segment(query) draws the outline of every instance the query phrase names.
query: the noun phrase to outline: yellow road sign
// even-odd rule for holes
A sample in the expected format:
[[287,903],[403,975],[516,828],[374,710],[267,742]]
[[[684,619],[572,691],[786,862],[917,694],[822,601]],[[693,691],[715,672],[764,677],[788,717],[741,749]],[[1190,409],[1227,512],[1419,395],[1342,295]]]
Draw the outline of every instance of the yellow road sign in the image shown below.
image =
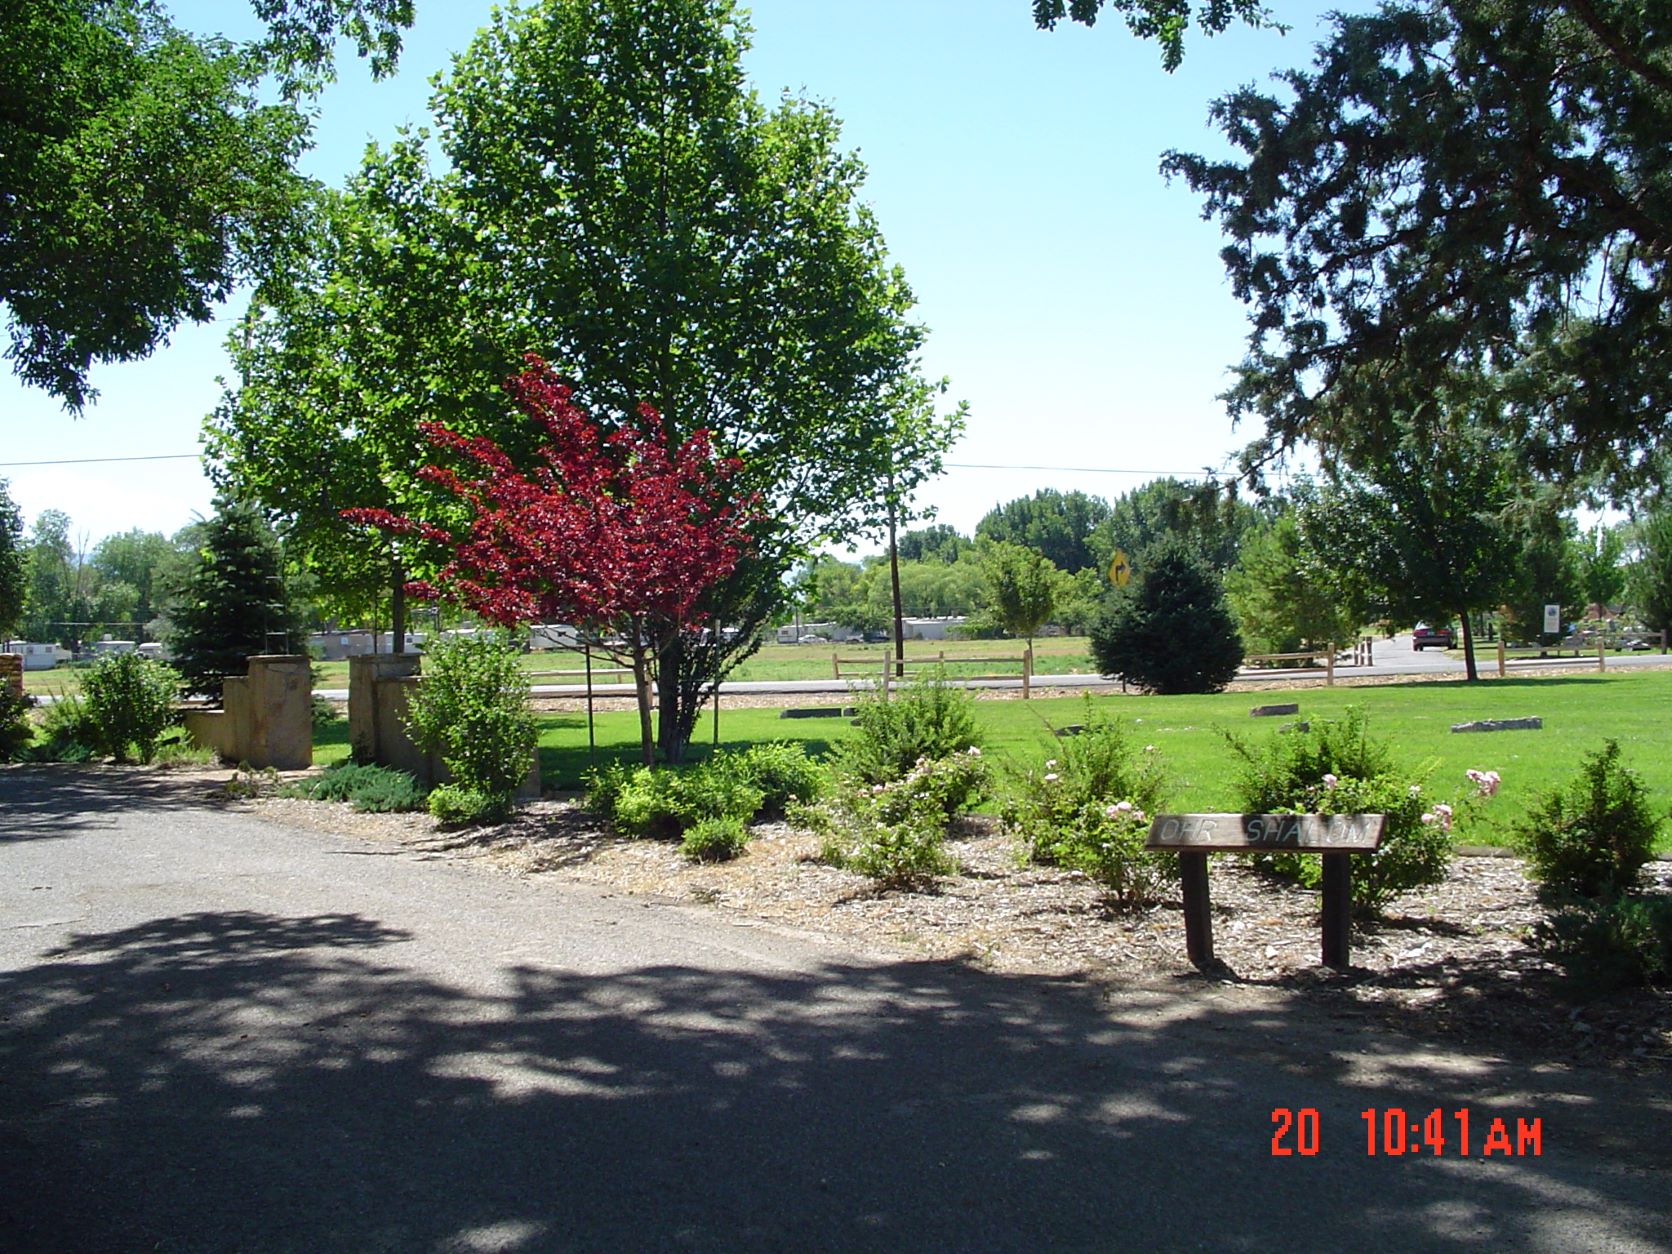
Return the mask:
[[1114,553],[1108,571],[1108,577],[1111,584],[1117,587],[1124,587],[1129,583],[1131,576],[1131,568],[1129,560],[1124,551],[1117,549]]

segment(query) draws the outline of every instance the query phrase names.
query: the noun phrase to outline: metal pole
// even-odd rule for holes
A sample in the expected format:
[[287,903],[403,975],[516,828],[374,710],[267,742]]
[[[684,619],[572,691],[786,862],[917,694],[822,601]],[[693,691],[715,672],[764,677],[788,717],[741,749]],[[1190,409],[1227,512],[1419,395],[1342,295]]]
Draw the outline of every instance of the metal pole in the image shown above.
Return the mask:
[[590,640],[583,639],[582,644],[586,675],[587,720],[589,744],[589,765],[595,766],[596,754],[594,720],[591,645]]

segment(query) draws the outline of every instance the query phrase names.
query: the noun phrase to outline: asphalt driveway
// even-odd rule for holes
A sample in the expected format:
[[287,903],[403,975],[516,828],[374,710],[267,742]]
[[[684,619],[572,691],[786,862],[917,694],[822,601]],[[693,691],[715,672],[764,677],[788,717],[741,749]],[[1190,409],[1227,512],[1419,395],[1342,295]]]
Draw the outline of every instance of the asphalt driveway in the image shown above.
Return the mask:
[[[142,772],[0,767],[0,1248],[9,1251],[961,1250],[1136,1249],[1658,1250],[1672,1248],[1672,1101],[1663,1082],[1425,1049],[1356,1021],[1331,1021],[1273,991],[1186,981],[1172,987],[1115,989],[852,953],[835,944],[710,913],[506,875],[365,842],[296,831],[216,807]],[[1470,1111],[1472,1151],[1367,1156],[1364,1110]],[[1317,1111],[1316,1153],[1273,1156],[1274,1108]],[[1539,1120],[1539,1152],[1481,1156],[1492,1118]]]

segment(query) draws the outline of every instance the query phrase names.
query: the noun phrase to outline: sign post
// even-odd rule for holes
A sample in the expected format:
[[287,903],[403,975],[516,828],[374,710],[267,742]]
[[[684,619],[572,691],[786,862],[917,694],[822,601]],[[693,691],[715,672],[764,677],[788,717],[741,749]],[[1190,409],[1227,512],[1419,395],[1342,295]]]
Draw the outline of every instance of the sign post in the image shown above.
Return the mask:
[[1188,956],[1198,966],[1214,961],[1206,858],[1209,852],[1257,852],[1280,849],[1321,853],[1322,857],[1322,962],[1337,970],[1349,966],[1351,855],[1375,852],[1382,838],[1386,820],[1383,814],[1295,815],[1214,813],[1157,815],[1152,823],[1144,849],[1174,851],[1179,858]]

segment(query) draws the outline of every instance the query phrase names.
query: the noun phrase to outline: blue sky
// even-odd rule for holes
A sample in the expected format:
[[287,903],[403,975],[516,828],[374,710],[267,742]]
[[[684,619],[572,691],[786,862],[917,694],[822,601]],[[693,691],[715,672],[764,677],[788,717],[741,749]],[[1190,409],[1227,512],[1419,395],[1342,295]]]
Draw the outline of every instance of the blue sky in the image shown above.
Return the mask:
[[[1206,116],[1212,98],[1308,59],[1327,8],[1356,7],[1289,0],[1278,6],[1291,34],[1239,30],[1189,43],[1183,68],[1167,76],[1153,46],[1134,40],[1118,22],[1035,31],[1026,0],[755,0],[749,71],[767,98],[788,87],[831,104],[869,169],[866,191],[895,260],[904,267],[931,332],[924,365],[971,408],[970,424],[945,473],[918,498],[966,533],[994,505],[1048,486],[1113,497],[1161,473],[1198,474],[1242,444],[1216,398],[1244,344],[1245,320],[1222,275],[1219,234],[1185,186],[1164,184],[1156,169],[1163,150],[1220,151]],[[192,459],[29,466],[29,461],[192,454],[227,367],[221,343],[240,303],[234,301],[212,325],[183,327],[149,360],[98,369],[99,401],[75,420],[48,397],[0,376],[0,474],[29,519],[44,508],[64,508],[88,542],[134,526],[170,532],[210,509],[211,487]],[[430,77],[467,43],[491,8],[478,0],[421,0],[397,78],[374,84],[354,60],[317,104],[316,146],[303,163],[306,173],[334,184],[356,166],[367,141],[387,141],[401,123],[426,124]],[[169,8],[188,29],[239,36],[251,30],[244,6],[227,0],[177,0]],[[1040,468],[1088,467],[1118,474]]]

